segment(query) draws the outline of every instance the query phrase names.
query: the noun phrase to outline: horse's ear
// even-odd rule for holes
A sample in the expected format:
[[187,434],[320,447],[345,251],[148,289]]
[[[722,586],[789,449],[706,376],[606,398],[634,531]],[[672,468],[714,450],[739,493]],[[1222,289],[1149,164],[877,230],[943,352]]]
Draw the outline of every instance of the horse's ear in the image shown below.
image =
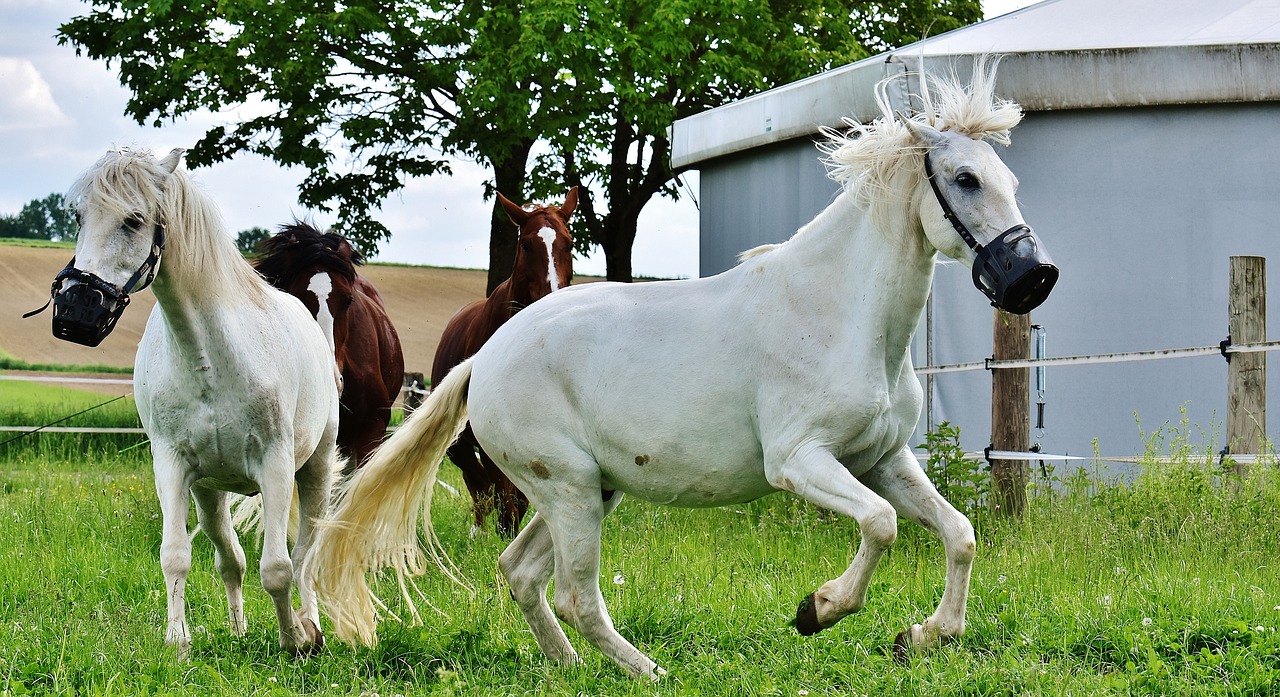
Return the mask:
[[573,186],[566,195],[563,205],[560,206],[560,213],[566,222],[570,219],[576,207],[578,200],[578,186]]
[[509,200],[499,192],[497,192],[498,199],[511,221],[518,226],[522,226],[528,220],[530,213]]
[[905,117],[901,117],[902,123],[906,126],[908,130],[919,143],[930,148],[941,147],[946,143],[946,139],[942,132],[925,123],[913,120]]
[[172,174],[177,168],[185,152],[185,148],[173,148],[165,158],[160,161],[160,166],[165,169],[168,173]]

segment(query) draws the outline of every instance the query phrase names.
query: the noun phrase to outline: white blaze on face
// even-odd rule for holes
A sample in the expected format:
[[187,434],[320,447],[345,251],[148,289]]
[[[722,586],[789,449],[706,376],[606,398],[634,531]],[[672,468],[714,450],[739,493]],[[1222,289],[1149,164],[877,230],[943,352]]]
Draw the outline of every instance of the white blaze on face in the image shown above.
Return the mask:
[[316,320],[325,335],[331,349],[335,347],[334,338],[334,324],[335,320],[328,305],[328,298],[333,288],[331,279],[327,273],[321,272],[313,276],[308,285],[308,290],[316,296],[318,303],[318,308]]
[[556,232],[552,229],[548,227],[544,227],[539,230],[538,235],[544,242],[547,248],[548,258],[548,278],[550,287],[553,292],[559,289],[558,277],[553,249],[553,245],[556,238]]

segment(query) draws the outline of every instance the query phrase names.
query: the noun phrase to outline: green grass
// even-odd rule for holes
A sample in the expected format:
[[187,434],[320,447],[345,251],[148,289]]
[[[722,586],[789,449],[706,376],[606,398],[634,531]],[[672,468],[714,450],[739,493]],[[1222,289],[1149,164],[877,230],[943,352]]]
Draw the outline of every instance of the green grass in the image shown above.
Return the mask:
[[[663,508],[628,499],[606,523],[601,581],[612,616],[623,634],[671,673],[657,686],[636,684],[569,630],[586,664],[566,669],[546,662],[499,579],[495,560],[504,543],[490,533],[469,537],[469,499],[439,492],[434,517],[441,539],[474,588],[473,593],[431,574],[419,584],[439,612],[423,606],[424,627],[384,622],[377,648],[354,648],[332,640],[324,652],[306,661],[291,660],[278,649],[274,615],[256,576],[257,548],[249,542],[250,573],[245,585],[249,633],[236,639],[225,628],[225,602],[206,538],[198,537],[187,592],[189,623],[196,628],[191,662],[180,662],[163,644],[163,585],[158,560],[160,524],[146,451],[83,448],[52,457],[0,456],[0,691],[92,695],[116,694],[763,695],[1280,695],[1280,577],[1275,568],[1280,542],[1280,473],[1269,463],[1241,481],[1188,457],[1173,464],[1149,464],[1131,486],[1123,487],[1083,474],[1038,489],[1021,524],[977,515],[979,547],[969,604],[968,632],[961,640],[902,666],[889,656],[893,634],[930,613],[942,592],[943,554],[934,536],[907,521],[872,580],[866,609],[815,637],[800,637],[788,626],[798,600],[846,567],[859,538],[854,524],[783,494],[736,507],[701,511]],[[455,468],[444,467],[445,480],[461,488]],[[398,597],[390,583],[382,583],[383,598]]]
[[[132,397],[119,398],[48,383],[0,380],[0,424],[15,426],[38,426],[54,424],[61,427],[141,427]],[[20,432],[2,431],[0,435],[0,461],[36,462],[70,460],[87,453],[100,457],[108,457],[143,443],[146,436],[135,434],[77,434],[43,433],[23,436]]]
[[99,365],[58,364],[50,363],[32,363],[15,357],[0,347],[0,371],[9,370],[21,370],[47,372],[76,373],[120,374],[125,375],[132,374],[132,367],[126,367]]
[[74,250],[75,246],[75,241],[53,241],[41,239],[15,238],[0,237],[0,246],[12,246],[42,248],[57,248],[70,250]]

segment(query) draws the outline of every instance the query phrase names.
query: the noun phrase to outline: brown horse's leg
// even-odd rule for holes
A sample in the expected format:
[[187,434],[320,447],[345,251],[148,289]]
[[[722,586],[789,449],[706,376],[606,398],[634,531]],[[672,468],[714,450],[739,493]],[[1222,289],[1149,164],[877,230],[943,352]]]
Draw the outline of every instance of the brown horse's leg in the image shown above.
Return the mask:
[[473,499],[474,524],[477,529],[483,526],[484,519],[493,508],[495,496],[494,483],[489,477],[489,472],[476,453],[477,447],[469,425],[462,432],[456,442],[447,449],[448,458],[461,470],[466,485]]

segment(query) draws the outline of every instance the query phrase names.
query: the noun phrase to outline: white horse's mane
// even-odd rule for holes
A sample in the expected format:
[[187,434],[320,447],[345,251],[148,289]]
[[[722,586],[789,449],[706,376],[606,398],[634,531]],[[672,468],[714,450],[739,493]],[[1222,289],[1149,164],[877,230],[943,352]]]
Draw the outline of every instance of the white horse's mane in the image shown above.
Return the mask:
[[161,266],[162,271],[187,288],[199,288],[204,297],[224,297],[235,294],[245,294],[261,306],[271,288],[244,259],[228,235],[216,206],[180,166],[171,174],[146,150],[124,148],[109,151],[74,183],[66,195],[70,206],[94,205],[122,218],[137,212],[143,213],[149,222],[160,222],[166,228],[166,245]]
[[985,139],[1004,145],[1010,142],[1009,131],[1022,120],[1021,107],[1012,101],[997,98],[994,93],[996,61],[984,58],[975,62],[972,79],[965,85],[953,73],[931,79],[921,73],[920,112],[910,116],[893,113],[887,93],[888,84],[905,76],[888,77],[877,84],[874,96],[882,115],[867,125],[845,118],[845,129],[823,128],[822,133],[827,140],[819,145],[829,176],[851,194],[859,207],[867,211],[876,227],[884,231],[893,230],[923,176],[923,148],[899,119],[906,118],[931,125],[939,130],[960,133],[975,139]]

